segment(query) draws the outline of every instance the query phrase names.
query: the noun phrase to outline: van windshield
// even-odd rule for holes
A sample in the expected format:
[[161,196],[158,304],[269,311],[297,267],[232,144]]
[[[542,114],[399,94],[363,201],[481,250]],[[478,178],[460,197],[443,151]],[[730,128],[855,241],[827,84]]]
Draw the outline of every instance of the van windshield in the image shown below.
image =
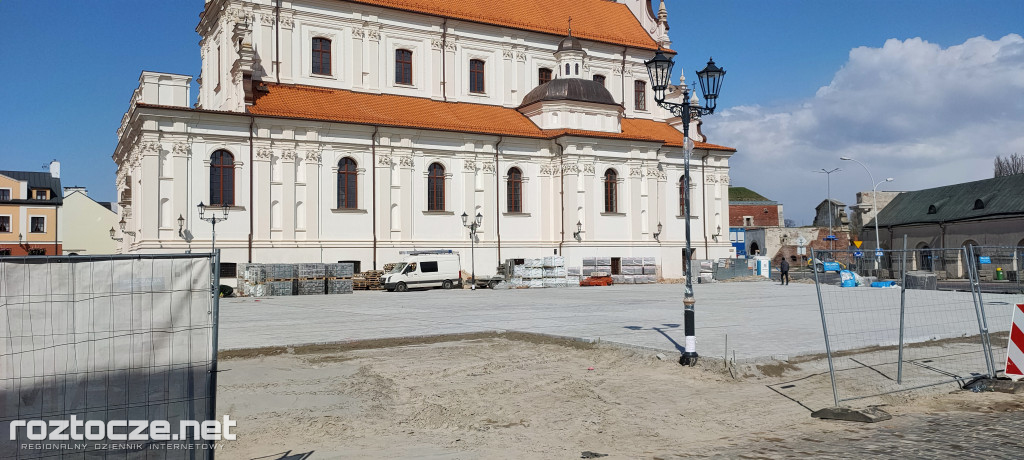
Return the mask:
[[400,273],[404,270],[407,265],[406,263],[402,262],[403,263],[398,263],[387,273],[392,274],[396,274]]

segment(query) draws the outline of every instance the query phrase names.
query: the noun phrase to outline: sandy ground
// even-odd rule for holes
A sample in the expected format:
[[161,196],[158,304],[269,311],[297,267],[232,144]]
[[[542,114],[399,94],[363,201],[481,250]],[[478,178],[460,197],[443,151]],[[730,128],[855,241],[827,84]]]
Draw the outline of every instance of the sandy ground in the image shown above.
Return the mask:
[[[664,360],[656,359],[655,352],[511,333],[429,339],[385,340],[348,344],[222,352],[218,411],[237,420],[238,441],[224,443],[219,458],[579,458],[584,451],[609,454],[609,458],[673,458],[698,449],[706,453],[767,439],[869,430],[883,426],[812,419],[808,413],[831,402],[831,388],[820,373],[828,365],[815,358],[775,364],[727,366],[720,361],[704,360],[697,368],[682,368],[671,354]],[[861,404],[882,404],[898,420],[901,415],[944,412],[1024,410],[1020,396],[958,391],[953,383],[911,393],[901,393]],[[778,390],[796,379],[802,379],[797,391]]]

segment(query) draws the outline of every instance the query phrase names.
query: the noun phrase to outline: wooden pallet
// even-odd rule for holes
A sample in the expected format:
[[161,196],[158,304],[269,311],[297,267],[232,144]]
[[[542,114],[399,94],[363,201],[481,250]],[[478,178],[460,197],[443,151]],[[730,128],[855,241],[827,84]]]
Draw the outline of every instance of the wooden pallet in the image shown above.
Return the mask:
[[394,263],[388,263],[383,265],[383,271],[385,272],[389,272],[398,264]]

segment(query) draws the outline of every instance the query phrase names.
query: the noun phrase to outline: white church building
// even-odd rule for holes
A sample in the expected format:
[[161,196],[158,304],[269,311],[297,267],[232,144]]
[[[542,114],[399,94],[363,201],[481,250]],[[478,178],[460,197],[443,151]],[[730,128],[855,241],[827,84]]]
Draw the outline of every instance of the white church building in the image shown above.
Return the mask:
[[[694,143],[690,181],[683,181],[684,153],[680,120],[655,104],[644,63],[659,47],[669,51],[667,12],[645,0],[550,0],[543,2],[475,0],[209,0],[197,25],[202,63],[197,102],[191,103],[191,76],[144,71],[119,129],[115,153],[120,216],[126,221],[120,253],[208,251],[213,227],[199,218],[198,203],[207,204],[206,213],[228,218],[216,225],[216,243],[225,263],[326,262],[357,261],[362,271],[400,260],[402,250],[453,249],[470,265],[470,235],[460,216],[483,216],[476,236],[475,261],[478,275],[492,274],[500,260],[563,255],[569,265],[580,265],[583,257],[656,257],[664,278],[681,277],[685,215],[691,215],[695,259],[734,256],[728,237],[729,160],[735,149],[706,142],[697,118],[689,129]],[[692,189],[692,209],[681,209],[684,182]],[[678,60],[702,64],[697,55],[684,50]],[[669,98],[680,98],[681,87],[670,87]]]

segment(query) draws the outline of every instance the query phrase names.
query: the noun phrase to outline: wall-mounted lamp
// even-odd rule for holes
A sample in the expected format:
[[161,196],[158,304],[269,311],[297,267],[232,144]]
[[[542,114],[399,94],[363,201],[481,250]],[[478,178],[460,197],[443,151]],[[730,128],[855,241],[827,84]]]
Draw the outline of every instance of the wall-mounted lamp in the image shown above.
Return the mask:
[[19,245],[19,246],[24,245],[24,238],[22,233],[19,233],[18,237]]
[[721,236],[721,227],[719,224],[716,228],[716,233],[712,235],[712,238],[717,242],[719,237]]
[[184,238],[183,229],[184,224],[185,220],[181,214],[179,214],[179,218],[177,219],[178,225],[178,233],[179,237]]
[[657,230],[653,235],[654,239],[658,242],[660,242],[660,236],[662,232],[663,227],[661,223],[659,222],[657,226]]
[[115,236],[116,232],[114,228],[112,226],[110,230],[109,229],[109,234],[111,239],[117,242],[122,242],[124,238],[116,238]]
[[582,235],[581,237],[582,229],[582,225],[581,221],[577,221],[577,231],[573,233],[573,237],[579,242],[583,241],[582,240]]
[[134,240],[134,238],[136,234],[136,232],[132,231],[127,231],[126,229],[126,225],[127,223],[123,215],[122,218],[119,222],[119,225],[122,233],[125,234],[132,236]]

